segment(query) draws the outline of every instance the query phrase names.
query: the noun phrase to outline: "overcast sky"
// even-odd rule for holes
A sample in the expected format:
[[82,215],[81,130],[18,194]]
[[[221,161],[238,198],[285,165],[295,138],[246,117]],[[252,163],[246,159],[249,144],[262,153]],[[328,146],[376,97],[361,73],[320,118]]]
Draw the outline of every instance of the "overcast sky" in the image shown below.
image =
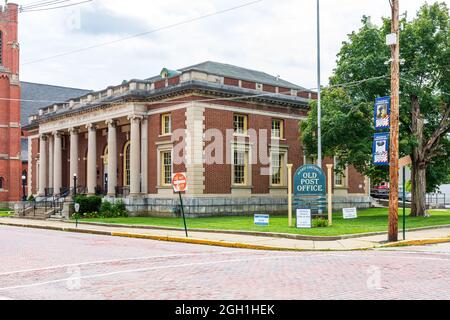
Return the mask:
[[[227,63],[263,71],[308,88],[316,88],[316,0],[265,0],[249,6],[179,26],[162,30],[145,36],[73,54],[35,63],[29,63],[46,57],[79,49],[156,29],[211,13],[247,3],[253,0],[96,0],[77,6],[55,10],[20,13],[19,38],[21,49],[21,80],[98,90],[133,78],[144,79],[158,74],[162,68],[177,69],[208,60]],[[360,27],[362,15],[370,15],[373,23],[380,24],[382,16],[390,16],[389,0],[321,0],[322,38],[322,76],[325,84],[334,67],[337,54],[343,41],[347,39],[347,34]],[[401,12],[407,11],[409,18],[413,16],[425,0],[401,0]],[[24,6],[37,0],[16,1]]]

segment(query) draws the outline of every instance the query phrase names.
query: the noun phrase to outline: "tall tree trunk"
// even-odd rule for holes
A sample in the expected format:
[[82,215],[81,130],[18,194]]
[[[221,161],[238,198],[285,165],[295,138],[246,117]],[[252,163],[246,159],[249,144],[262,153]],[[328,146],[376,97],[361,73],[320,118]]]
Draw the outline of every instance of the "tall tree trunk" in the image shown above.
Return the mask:
[[424,160],[424,139],[423,134],[424,122],[420,112],[420,105],[417,96],[411,96],[412,114],[412,133],[415,137],[417,141],[417,145],[413,147],[412,158],[412,181],[411,185],[412,189],[411,210],[411,216],[425,216],[426,204],[426,164]]
[[414,162],[413,161],[412,172],[412,177],[411,181],[412,191],[411,214],[411,216],[417,217],[421,216],[425,216],[426,210],[426,167]]

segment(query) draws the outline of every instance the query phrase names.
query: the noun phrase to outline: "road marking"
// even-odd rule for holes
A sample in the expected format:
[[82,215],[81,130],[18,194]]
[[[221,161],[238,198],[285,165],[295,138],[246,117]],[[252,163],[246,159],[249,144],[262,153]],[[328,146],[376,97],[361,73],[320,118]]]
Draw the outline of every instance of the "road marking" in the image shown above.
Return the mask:
[[52,266],[42,268],[28,269],[8,272],[0,273],[0,276],[5,276],[22,273],[51,270],[56,269],[72,267],[100,264],[119,262],[124,262],[142,260],[163,258],[186,257],[211,255],[212,256],[217,255],[221,255],[239,253],[251,253],[246,251],[240,250],[235,250],[237,251],[221,252],[198,253],[188,254],[162,255],[158,256],[153,256],[139,257],[119,259],[94,261],[79,263],[68,264]]
[[125,270],[101,274],[97,274],[77,277],[76,278],[72,277],[61,279],[35,283],[31,284],[7,287],[0,288],[0,291],[19,289],[34,287],[64,282],[77,280],[98,278],[112,276],[121,274],[142,272],[175,268],[185,267],[200,266],[229,263],[244,262],[281,259],[302,258],[298,255],[293,256],[280,256],[276,257],[254,258],[240,259],[226,260],[195,263],[181,264],[155,267],[135,269]]

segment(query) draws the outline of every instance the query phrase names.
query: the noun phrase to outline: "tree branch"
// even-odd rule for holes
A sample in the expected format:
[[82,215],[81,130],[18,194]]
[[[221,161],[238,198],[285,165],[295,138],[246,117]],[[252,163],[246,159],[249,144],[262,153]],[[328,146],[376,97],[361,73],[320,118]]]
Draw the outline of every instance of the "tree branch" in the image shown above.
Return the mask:
[[425,159],[426,158],[431,158],[430,156],[436,148],[436,147],[439,143],[440,138],[444,135],[449,132],[450,128],[450,123],[449,119],[450,111],[450,105],[445,105],[446,109],[438,127],[426,144],[423,151]]

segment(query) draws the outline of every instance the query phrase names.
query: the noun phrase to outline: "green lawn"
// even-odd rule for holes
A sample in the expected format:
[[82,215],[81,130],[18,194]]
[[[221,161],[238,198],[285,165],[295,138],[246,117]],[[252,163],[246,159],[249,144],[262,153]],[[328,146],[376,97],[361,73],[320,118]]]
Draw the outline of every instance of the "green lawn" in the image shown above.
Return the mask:
[[[187,218],[187,224],[188,228],[236,230],[284,233],[288,233],[305,235],[330,236],[371,232],[387,231],[387,209],[374,208],[374,209],[358,210],[358,218],[354,220],[343,220],[341,213],[334,214],[333,226],[325,228],[304,229],[288,228],[287,217],[273,216],[270,217],[270,227],[265,227],[255,226],[253,222],[253,216],[241,217],[219,217],[195,218]],[[123,224],[158,226],[183,228],[182,218],[129,217],[129,218],[84,219],[83,221]],[[430,210],[431,218],[417,218],[407,217],[406,225],[408,229],[415,228],[450,224],[450,210]],[[402,218],[400,215],[399,220],[399,227],[401,230],[402,224]]]
[[2,209],[0,209],[0,217],[6,217],[10,216],[10,210]]

